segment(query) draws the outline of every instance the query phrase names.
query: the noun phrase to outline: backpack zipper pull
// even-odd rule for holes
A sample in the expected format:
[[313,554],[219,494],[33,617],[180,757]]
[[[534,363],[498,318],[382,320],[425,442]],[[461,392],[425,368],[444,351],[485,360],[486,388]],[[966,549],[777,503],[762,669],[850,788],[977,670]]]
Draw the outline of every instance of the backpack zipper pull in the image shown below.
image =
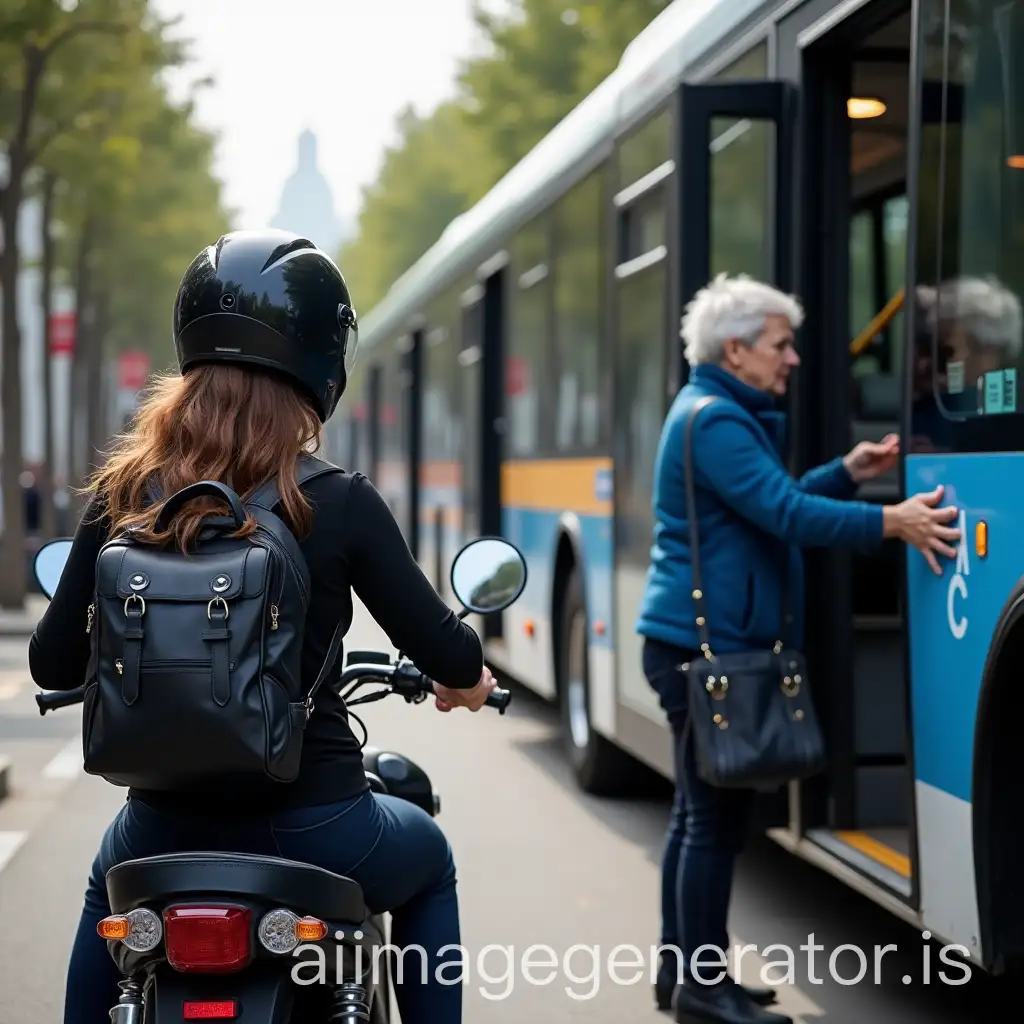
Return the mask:
[[270,613],[271,615],[271,630],[275,632],[278,628],[279,610],[277,605],[271,605]]
[[90,634],[92,629],[95,609],[95,604],[89,604],[87,612],[87,624],[86,633]]

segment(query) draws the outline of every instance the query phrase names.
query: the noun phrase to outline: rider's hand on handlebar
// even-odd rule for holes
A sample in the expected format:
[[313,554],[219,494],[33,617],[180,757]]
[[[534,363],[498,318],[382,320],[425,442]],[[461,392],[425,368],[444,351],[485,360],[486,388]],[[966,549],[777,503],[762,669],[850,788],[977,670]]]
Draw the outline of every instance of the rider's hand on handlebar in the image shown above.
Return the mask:
[[489,669],[485,666],[479,681],[472,689],[452,689],[441,685],[435,682],[433,685],[436,696],[436,706],[439,711],[447,712],[456,707],[465,707],[474,712],[483,707],[489,695],[496,687],[496,683]]

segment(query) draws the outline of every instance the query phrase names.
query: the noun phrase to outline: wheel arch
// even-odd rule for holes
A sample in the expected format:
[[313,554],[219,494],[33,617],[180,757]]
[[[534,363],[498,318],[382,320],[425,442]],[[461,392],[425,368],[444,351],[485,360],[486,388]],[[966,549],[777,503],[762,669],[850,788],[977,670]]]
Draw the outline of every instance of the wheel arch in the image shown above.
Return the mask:
[[552,579],[550,611],[551,633],[551,648],[549,655],[553,668],[553,676],[557,693],[561,691],[563,681],[560,677],[559,656],[562,640],[562,611],[570,578],[573,571],[578,569],[580,585],[585,613],[587,608],[587,591],[583,557],[582,533],[578,517],[572,513],[563,513],[559,520],[555,543],[554,568]]
[[1024,958],[1024,886],[1013,881],[1024,858],[1024,822],[1019,813],[1019,796],[1015,784],[1020,777],[1021,751],[1018,724],[1024,711],[1024,695],[1018,682],[1024,659],[1024,578],[1018,581],[1004,605],[994,629],[981,680],[975,724],[972,770],[972,821],[976,899],[978,908],[981,951],[985,969],[1000,974],[1012,961]]

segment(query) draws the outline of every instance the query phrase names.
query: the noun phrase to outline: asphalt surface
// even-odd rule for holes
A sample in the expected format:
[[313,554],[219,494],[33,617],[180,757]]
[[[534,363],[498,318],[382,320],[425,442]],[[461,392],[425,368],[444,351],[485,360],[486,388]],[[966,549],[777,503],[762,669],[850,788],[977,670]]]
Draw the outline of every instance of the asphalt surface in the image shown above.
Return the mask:
[[[437,713],[430,703],[410,707],[397,698],[359,709],[374,745],[402,751],[429,771],[442,800],[441,822],[453,844],[459,869],[464,945],[471,951],[465,1019],[490,1024],[561,1024],[571,1020],[641,1024],[672,1021],[652,1007],[649,967],[657,937],[660,850],[669,806],[663,801],[621,802],[586,799],[575,789],[560,753],[553,710],[519,690],[508,713]],[[122,792],[81,773],[79,710],[67,709],[39,718],[25,664],[26,637],[0,637],[0,756],[11,760],[10,795],[0,803],[0,1024],[57,1024],[62,1020],[64,971],[88,869],[103,830],[123,799]],[[976,974],[963,986],[941,982],[938,949],[865,899],[766,841],[753,842],[737,872],[731,924],[734,944],[765,948],[780,943],[793,951],[793,983],[780,988],[780,1007],[804,1024],[955,1024],[1021,1018],[1018,997],[1008,1018],[987,1012],[997,988],[991,979]],[[348,643],[390,649],[372,623],[359,619]],[[843,943],[865,951],[868,966],[863,981],[845,986],[859,972],[856,952],[841,952],[830,971],[829,956]],[[742,979],[756,983],[764,959],[748,951],[741,959]],[[770,978],[784,974],[786,953],[775,947],[766,960],[784,963]],[[889,945],[880,974],[875,978],[876,950]],[[925,947],[930,948],[930,981],[924,982]],[[817,944],[809,968],[807,943]],[[961,980],[960,971],[948,969],[949,980]]]

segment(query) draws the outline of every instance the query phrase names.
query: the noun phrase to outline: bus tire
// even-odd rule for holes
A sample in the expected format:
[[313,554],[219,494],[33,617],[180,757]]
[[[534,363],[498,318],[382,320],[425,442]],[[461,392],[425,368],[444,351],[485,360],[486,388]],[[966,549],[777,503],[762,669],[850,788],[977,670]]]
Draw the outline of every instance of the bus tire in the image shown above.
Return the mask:
[[559,696],[563,741],[567,756],[578,784],[583,791],[595,795],[617,795],[630,788],[636,770],[631,758],[592,728],[590,710],[588,635],[586,611],[579,568],[574,568],[567,582],[562,608],[558,664]]

